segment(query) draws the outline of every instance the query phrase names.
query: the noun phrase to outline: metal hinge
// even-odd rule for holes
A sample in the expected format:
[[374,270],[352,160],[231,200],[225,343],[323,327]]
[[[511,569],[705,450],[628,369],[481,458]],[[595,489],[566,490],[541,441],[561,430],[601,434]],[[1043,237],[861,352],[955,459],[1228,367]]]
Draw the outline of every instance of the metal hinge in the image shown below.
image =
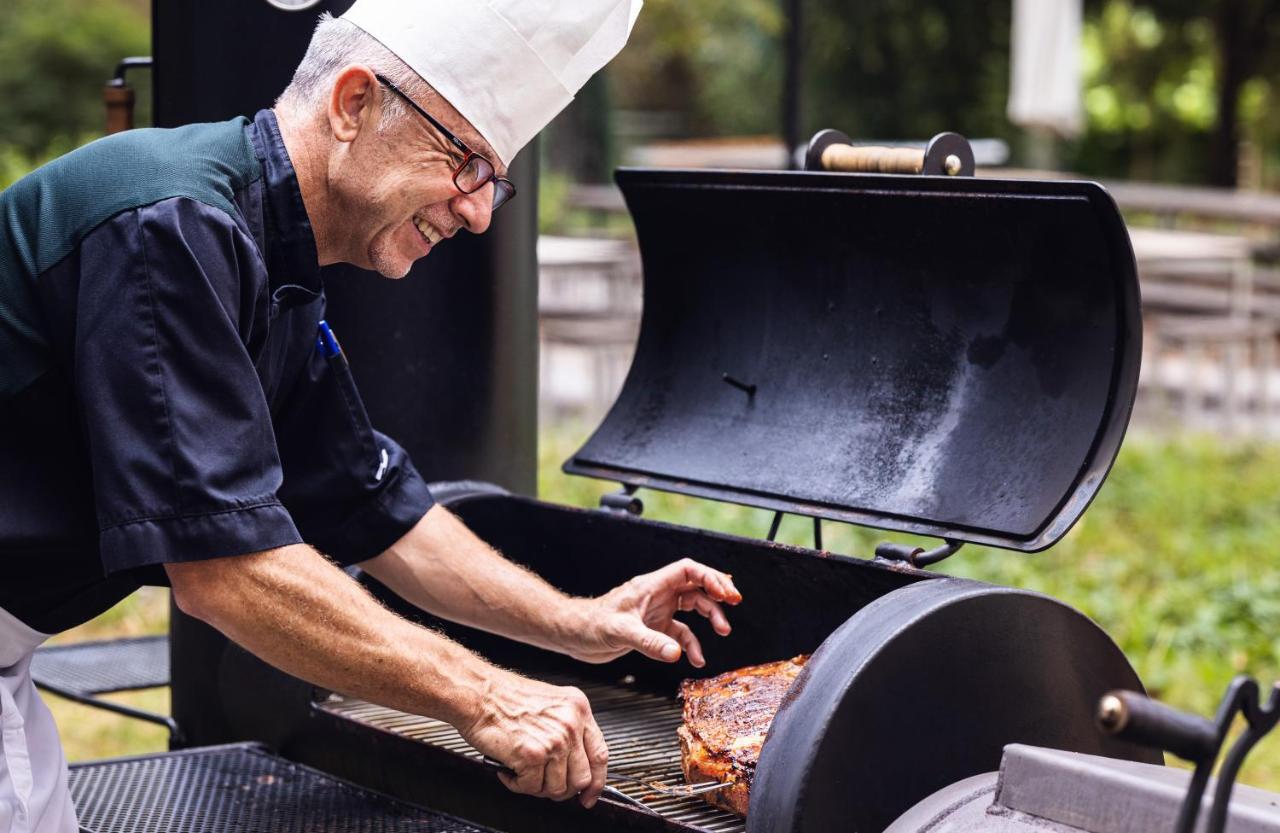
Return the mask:
[[921,568],[941,561],[949,557],[963,547],[965,542],[951,539],[945,539],[945,544],[930,550],[926,550],[922,547],[899,544],[891,542],[881,542],[875,549],[876,556],[887,560],[905,562],[916,568]]
[[622,514],[637,516],[642,515],[644,507],[643,502],[636,494],[638,487],[634,485],[623,484],[620,490],[602,495],[599,502],[601,510]]

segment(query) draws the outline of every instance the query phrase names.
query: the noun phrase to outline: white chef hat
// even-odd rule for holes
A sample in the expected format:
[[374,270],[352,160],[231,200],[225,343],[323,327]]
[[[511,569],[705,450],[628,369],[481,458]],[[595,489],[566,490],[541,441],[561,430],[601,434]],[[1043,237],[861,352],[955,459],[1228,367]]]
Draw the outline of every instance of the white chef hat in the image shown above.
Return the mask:
[[444,97],[488,141],[504,164],[509,164],[518,151],[562,109],[589,78],[620,51],[639,12],[643,0],[359,0],[342,16],[386,46]]

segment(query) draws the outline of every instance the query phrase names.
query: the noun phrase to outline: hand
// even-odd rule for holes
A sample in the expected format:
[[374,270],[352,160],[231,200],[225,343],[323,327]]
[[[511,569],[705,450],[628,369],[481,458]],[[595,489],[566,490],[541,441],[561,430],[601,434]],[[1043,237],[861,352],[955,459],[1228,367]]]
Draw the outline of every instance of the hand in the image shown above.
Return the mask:
[[515,777],[500,772],[497,777],[513,792],[561,800],[578,796],[584,808],[594,806],[605,783],[609,751],[585,695],[576,688],[551,685],[493,668],[494,675],[486,681],[486,692],[479,707],[477,718],[468,726],[459,728],[465,739],[480,752],[515,772]]
[[732,631],[721,604],[737,605],[743,598],[728,575],[686,558],[653,572],[637,576],[597,599],[580,600],[580,616],[575,617],[578,624],[568,636],[565,650],[579,660],[604,664],[635,649],[653,660],[676,662],[684,651],[693,667],[704,667],[705,661],[700,642],[687,625],[673,617],[677,611],[696,611],[708,619],[717,634],[725,637]]

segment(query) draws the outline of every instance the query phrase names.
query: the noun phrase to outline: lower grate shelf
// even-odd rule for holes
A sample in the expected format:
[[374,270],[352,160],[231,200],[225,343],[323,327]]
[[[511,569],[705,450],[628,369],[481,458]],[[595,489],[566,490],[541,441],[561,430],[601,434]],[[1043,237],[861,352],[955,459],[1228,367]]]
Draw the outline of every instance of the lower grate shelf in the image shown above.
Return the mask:
[[[672,785],[684,783],[676,728],[682,723],[682,709],[677,701],[633,689],[624,684],[604,685],[561,677],[548,682],[579,687],[591,702],[594,715],[609,746],[609,769],[614,772],[636,776],[652,782]],[[477,759],[481,756],[447,723],[332,694],[316,706],[325,712],[354,722]],[[745,820],[713,807],[701,799],[658,796],[639,784],[617,783],[616,787],[643,802],[651,809],[670,821],[716,833],[742,833],[745,829]]]
[[92,833],[358,833],[497,833],[492,830],[375,793],[281,758],[256,744],[239,744],[75,765],[70,768],[70,786],[82,830]]

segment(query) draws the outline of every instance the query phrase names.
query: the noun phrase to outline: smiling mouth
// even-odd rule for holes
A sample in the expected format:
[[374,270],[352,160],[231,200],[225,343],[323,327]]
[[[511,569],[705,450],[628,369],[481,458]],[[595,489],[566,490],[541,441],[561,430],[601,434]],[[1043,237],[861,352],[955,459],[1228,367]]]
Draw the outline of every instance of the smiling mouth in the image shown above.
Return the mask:
[[430,246],[434,246],[446,237],[443,233],[424,219],[416,216],[412,219],[415,227]]

